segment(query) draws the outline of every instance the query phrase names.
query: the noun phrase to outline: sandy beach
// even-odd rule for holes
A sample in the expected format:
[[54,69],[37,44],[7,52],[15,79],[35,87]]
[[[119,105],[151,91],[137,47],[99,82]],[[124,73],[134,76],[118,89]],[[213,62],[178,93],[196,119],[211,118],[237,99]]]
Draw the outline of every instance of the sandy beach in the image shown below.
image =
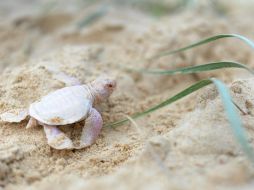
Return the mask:
[[[0,114],[9,111],[17,112],[28,108],[30,104],[51,92],[66,86],[56,73],[60,73],[76,78],[82,83],[88,83],[104,73],[113,77],[117,80],[117,88],[109,99],[99,106],[105,124],[118,120],[135,113],[143,111],[174,95],[199,80],[211,77],[219,78],[228,85],[234,101],[246,114],[240,113],[244,126],[248,133],[249,141],[254,146],[254,79],[248,72],[238,69],[224,69],[194,74],[169,76],[163,75],[152,75],[130,72],[120,66],[126,66],[135,68],[168,69],[198,65],[216,61],[233,60],[254,67],[254,56],[253,49],[237,39],[223,39],[177,54],[163,57],[154,61],[144,61],[162,51],[176,49],[213,35],[232,33],[240,34],[254,40],[253,11],[254,3],[242,1],[234,1],[230,4],[223,0],[214,7],[207,1],[202,1],[177,9],[175,0],[162,1],[167,13],[159,16],[151,14],[141,7],[118,2],[62,1],[45,1],[14,0],[0,2]],[[144,117],[115,128],[104,127],[96,142],[90,147],[79,150],[55,150],[49,146],[41,126],[26,130],[27,119],[19,123],[9,123],[0,121],[0,189],[15,190],[36,189],[40,190],[55,189],[79,190],[84,189],[109,190],[116,189],[140,189],[215,190],[250,190],[254,188],[254,165],[246,158],[234,137],[225,114],[220,97],[214,86],[210,85],[174,103]],[[77,144],[85,120],[73,124],[59,127]],[[83,26],[79,26],[89,15],[106,7],[106,11],[97,20]]]

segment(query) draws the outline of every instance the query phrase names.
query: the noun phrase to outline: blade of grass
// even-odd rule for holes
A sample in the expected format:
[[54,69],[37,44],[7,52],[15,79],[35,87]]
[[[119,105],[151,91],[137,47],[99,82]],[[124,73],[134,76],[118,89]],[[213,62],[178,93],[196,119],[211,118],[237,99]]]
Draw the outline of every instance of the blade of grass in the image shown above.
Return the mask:
[[240,68],[245,69],[251,73],[254,74],[254,71],[250,68],[240,63],[228,61],[222,61],[220,62],[216,62],[200,65],[187,67],[179,68],[172,70],[161,70],[143,69],[137,69],[123,66],[127,71],[134,72],[138,72],[148,74],[169,75],[182,74],[187,74],[203,72],[207,71],[216,70],[224,68]]
[[226,16],[227,12],[227,8],[220,3],[218,2],[220,1],[214,0],[210,0],[209,2],[211,6],[216,13],[221,16]]
[[42,15],[46,15],[50,13],[55,7],[56,9],[57,3],[58,5],[57,1],[53,0],[50,1],[41,6],[40,13],[38,14]]
[[[171,97],[164,101],[142,112],[131,115],[130,117],[134,119],[144,116],[153,112],[174,102],[208,85],[212,83],[214,83],[218,90],[223,103],[224,109],[234,135],[240,144],[243,151],[252,162],[254,163],[254,154],[253,150],[249,144],[247,138],[246,132],[242,124],[241,119],[235,108],[230,95],[229,91],[225,85],[219,80],[214,78],[208,78],[210,79],[205,79],[198,82],[189,87],[172,97]],[[121,120],[107,124],[103,127],[116,127],[122,125],[130,120],[128,119],[123,119]]]
[[241,119],[231,98],[230,93],[228,89],[220,80],[213,78],[211,80],[216,86],[219,92],[224,108],[226,115],[230,124],[230,126],[236,139],[237,139],[243,151],[254,164],[254,153],[252,148],[249,144],[245,129],[244,128]]
[[101,18],[106,15],[107,11],[108,11],[107,6],[104,5],[98,9],[97,10],[86,17],[79,22],[77,24],[77,28],[80,29],[81,29],[86,26],[90,25],[95,22]]
[[[213,82],[209,79],[204,79],[206,80],[202,80],[189,87],[172,97],[148,109],[143,112],[138,113],[131,115],[131,118],[135,119],[146,115],[161,108],[170,104],[192,93],[203,87],[208,85],[212,83]],[[122,119],[122,120],[107,124],[103,127],[116,127],[121,125],[130,120],[126,119]]]
[[163,16],[167,14],[171,14],[175,12],[179,11],[184,8],[187,8],[189,5],[193,0],[179,0],[174,2],[168,3],[167,3],[163,0],[113,0],[114,4],[123,5],[128,6],[133,8],[134,7],[149,14],[150,15],[157,17],[159,17]]
[[170,51],[166,51],[158,54],[149,59],[153,60],[164,56],[170,55],[184,51],[201,45],[214,41],[219,39],[226,38],[236,38],[242,41],[248,45],[252,48],[254,49],[254,42],[253,42],[249,39],[241,35],[235,34],[220,34],[222,35],[218,35],[214,36],[201,40],[197,42],[181,48],[174,50]]

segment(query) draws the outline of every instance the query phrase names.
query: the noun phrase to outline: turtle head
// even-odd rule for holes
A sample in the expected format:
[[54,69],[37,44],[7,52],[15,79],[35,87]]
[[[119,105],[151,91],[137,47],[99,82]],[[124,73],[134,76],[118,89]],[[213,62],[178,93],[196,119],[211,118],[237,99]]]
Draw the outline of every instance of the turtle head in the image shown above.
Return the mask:
[[91,83],[92,91],[94,92],[92,92],[95,98],[96,103],[97,102],[100,102],[107,99],[112,93],[116,87],[116,81],[113,79],[109,77],[105,76],[100,76],[102,77],[99,77]]

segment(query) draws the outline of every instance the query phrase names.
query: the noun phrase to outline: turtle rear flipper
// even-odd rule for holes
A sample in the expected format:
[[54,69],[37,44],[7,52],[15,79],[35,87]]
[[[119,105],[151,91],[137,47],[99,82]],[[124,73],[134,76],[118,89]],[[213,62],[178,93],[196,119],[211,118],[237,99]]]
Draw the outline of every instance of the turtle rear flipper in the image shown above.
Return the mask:
[[5,112],[1,114],[0,115],[0,121],[13,123],[17,123],[22,121],[26,119],[29,114],[28,115],[28,110],[22,109],[18,109],[20,110],[13,110]]

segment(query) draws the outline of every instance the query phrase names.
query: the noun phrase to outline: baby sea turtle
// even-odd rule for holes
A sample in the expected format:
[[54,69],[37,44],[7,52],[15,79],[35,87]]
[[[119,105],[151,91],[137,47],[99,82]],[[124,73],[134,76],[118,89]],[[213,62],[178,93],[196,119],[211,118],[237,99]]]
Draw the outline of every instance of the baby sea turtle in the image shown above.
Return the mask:
[[[100,77],[88,84],[71,86],[62,88],[50,93],[42,98],[42,99],[31,104],[28,111],[21,111],[15,114],[16,113],[7,112],[0,115],[0,120],[7,122],[19,122],[25,119],[29,114],[30,118],[26,127],[27,128],[33,127],[38,125],[42,125],[44,129],[48,143],[52,147],[56,149],[80,149],[89,146],[94,143],[101,130],[103,121],[100,113],[92,106],[96,103],[97,104],[106,99],[111,95],[116,86],[116,81],[105,76],[104,77]],[[80,140],[80,145],[75,148],[72,142],[57,126],[71,124],[85,119],[85,124],[83,128]]]

